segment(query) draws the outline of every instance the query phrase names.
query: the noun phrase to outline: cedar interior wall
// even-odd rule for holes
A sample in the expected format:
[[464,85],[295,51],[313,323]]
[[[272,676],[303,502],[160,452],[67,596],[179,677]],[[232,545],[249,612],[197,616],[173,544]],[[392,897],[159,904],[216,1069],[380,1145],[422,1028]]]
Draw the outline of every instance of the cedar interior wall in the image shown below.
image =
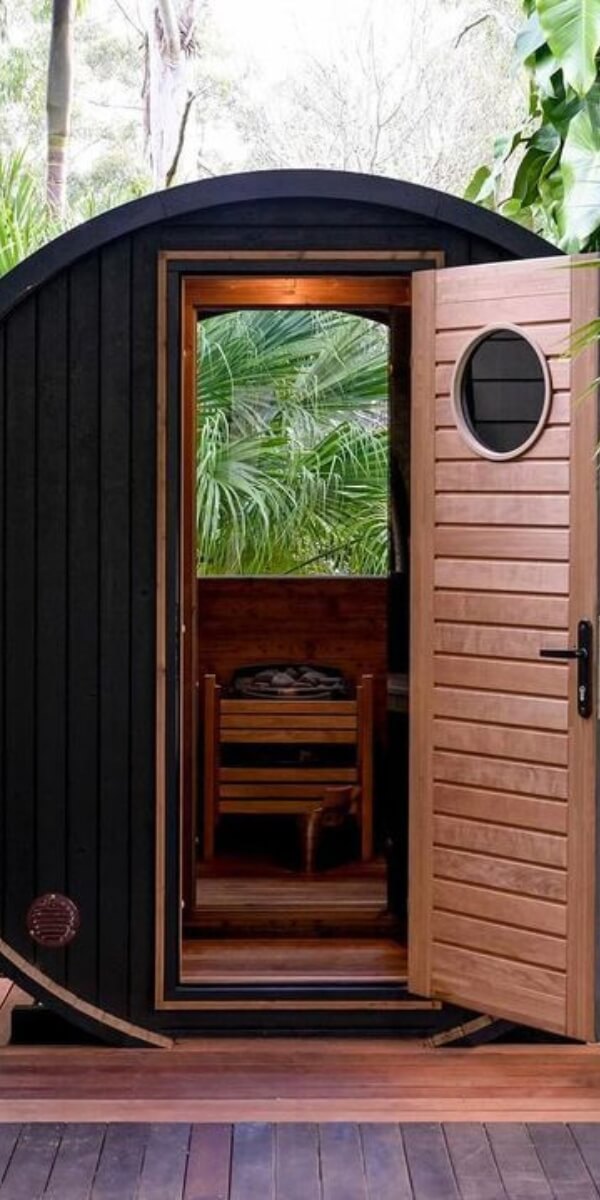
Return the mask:
[[236,667],[262,662],[308,662],[339,667],[351,682],[364,673],[375,675],[375,742],[381,749],[386,734],[387,610],[387,578],[209,578],[197,580],[197,646],[200,692],[205,673],[215,673],[220,683],[227,683]]
[[159,248],[432,248],[445,250],[448,265],[507,256],[496,248],[452,228],[390,210],[357,204],[287,201],[226,206],[195,219],[166,220],[123,239],[115,216],[115,242],[81,259],[22,301],[0,324],[0,413],[2,562],[0,596],[2,664],[0,769],[2,835],[0,892],[3,937],[32,962],[37,955],[25,929],[25,915],[32,898],[48,889],[67,892],[81,906],[82,930],[69,950],[37,953],[40,966],[87,1000],[147,1025],[194,1027],[198,1014],[157,1015],[152,1011],[154,882],[156,401],[156,258]]
[[200,578],[197,585],[198,672],[200,680],[206,672],[215,672],[220,682],[227,682],[236,667],[262,662],[311,662],[339,666],[353,681],[362,673],[375,673],[380,683],[387,669],[387,578],[235,578]]

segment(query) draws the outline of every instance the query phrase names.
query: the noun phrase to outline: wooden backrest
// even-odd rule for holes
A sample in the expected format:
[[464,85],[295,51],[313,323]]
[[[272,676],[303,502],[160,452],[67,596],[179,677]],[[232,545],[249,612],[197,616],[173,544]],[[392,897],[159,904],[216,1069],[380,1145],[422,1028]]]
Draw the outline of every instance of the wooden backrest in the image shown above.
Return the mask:
[[220,740],[225,743],[321,743],[356,744],[358,725],[357,700],[329,701],[283,700],[247,700],[225,699],[220,701]]
[[[369,857],[371,844],[373,707],[373,676],[361,675],[354,699],[333,701],[222,699],[222,690],[214,675],[206,675],[204,699],[205,803],[205,846],[213,847],[216,814],[237,801],[261,801],[260,812],[271,802],[309,799],[315,802],[322,800],[325,788],[352,784],[352,795],[360,794],[363,857]],[[221,746],[226,743],[253,745],[294,744],[313,744],[346,745],[354,748],[350,761],[343,765],[285,766],[220,765]]]

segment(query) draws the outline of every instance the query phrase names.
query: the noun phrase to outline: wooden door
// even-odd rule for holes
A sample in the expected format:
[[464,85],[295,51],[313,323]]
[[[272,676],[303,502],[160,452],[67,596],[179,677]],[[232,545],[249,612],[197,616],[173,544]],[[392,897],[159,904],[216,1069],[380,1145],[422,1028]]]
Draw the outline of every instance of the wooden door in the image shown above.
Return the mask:
[[[595,1039],[596,696],[588,719],[577,713],[578,661],[541,659],[541,648],[574,648],[581,619],[597,627],[597,396],[588,388],[597,375],[597,351],[588,349],[572,359],[563,357],[571,332],[598,314],[598,273],[564,257],[425,272],[414,278],[413,321],[410,890],[409,978],[412,991],[587,1040]],[[537,354],[549,380],[545,414],[527,411],[530,395],[520,376],[521,334]],[[507,421],[532,420],[521,428],[522,450],[511,446],[516,434],[489,424],[503,410]],[[470,349],[479,336],[484,347],[476,361]],[[511,386],[507,361],[518,380]]]

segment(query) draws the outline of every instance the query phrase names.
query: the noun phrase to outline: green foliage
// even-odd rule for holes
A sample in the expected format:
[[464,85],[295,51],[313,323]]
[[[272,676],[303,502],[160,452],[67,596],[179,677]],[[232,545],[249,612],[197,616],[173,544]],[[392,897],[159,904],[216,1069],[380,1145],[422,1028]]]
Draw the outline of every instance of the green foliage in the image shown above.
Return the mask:
[[467,198],[496,210],[544,236],[568,252],[595,249],[600,245],[600,79],[597,61],[600,49],[600,0],[522,0],[526,21],[516,38],[515,56],[529,74],[529,114],[526,122],[510,136],[495,140],[492,163],[478,168],[465,193]]
[[49,216],[38,181],[26,164],[23,153],[13,153],[0,160],[0,275],[4,274],[58,233],[59,229]]
[[379,324],[354,315],[296,310],[267,311],[253,310],[220,315],[199,323],[197,489],[198,569],[201,574],[384,573],[388,570],[388,536],[387,331]]

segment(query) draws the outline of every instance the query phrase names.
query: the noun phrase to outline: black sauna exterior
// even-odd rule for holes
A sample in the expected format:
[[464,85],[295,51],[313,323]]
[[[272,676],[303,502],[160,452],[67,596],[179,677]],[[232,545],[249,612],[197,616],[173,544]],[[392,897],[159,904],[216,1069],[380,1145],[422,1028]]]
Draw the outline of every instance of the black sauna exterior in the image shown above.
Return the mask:
[[[447,266],[556,254],[555,248],[509,222],[455,198],[394,180],[331,172],[290,170],[228,177],[195,183],[142,199],[86,223],[38,252],[0,281],[0,551],[0,774],[2,841],[0,860],[1,967],[37,998],[115,1041],[135,1041],[136,1031],[119,1023],[170,1033],[222,1027],[231,1015],[159,1012],[154,1009],[156,551],[157,256],[161,250],[327,251],[327,270],[348,270],[332,251],[443,251]],[[41,949],[30,938],[25,917],[33,898],[47,892],[64,893],[75,901],[81,913],[81,930],[66,950]],[[212,270],[284,272],[284,261],[241,264],[221,257]],[[386,261],[377,271],[421,269],[429,264]],[[263,1015],[263,1026],[277,1027],[277,1014]],[[367,255],[359,270],[374,270]],[[311,266],[294,263],[295,274]],[[104,1024],[102,1012],[118,1021]]]

